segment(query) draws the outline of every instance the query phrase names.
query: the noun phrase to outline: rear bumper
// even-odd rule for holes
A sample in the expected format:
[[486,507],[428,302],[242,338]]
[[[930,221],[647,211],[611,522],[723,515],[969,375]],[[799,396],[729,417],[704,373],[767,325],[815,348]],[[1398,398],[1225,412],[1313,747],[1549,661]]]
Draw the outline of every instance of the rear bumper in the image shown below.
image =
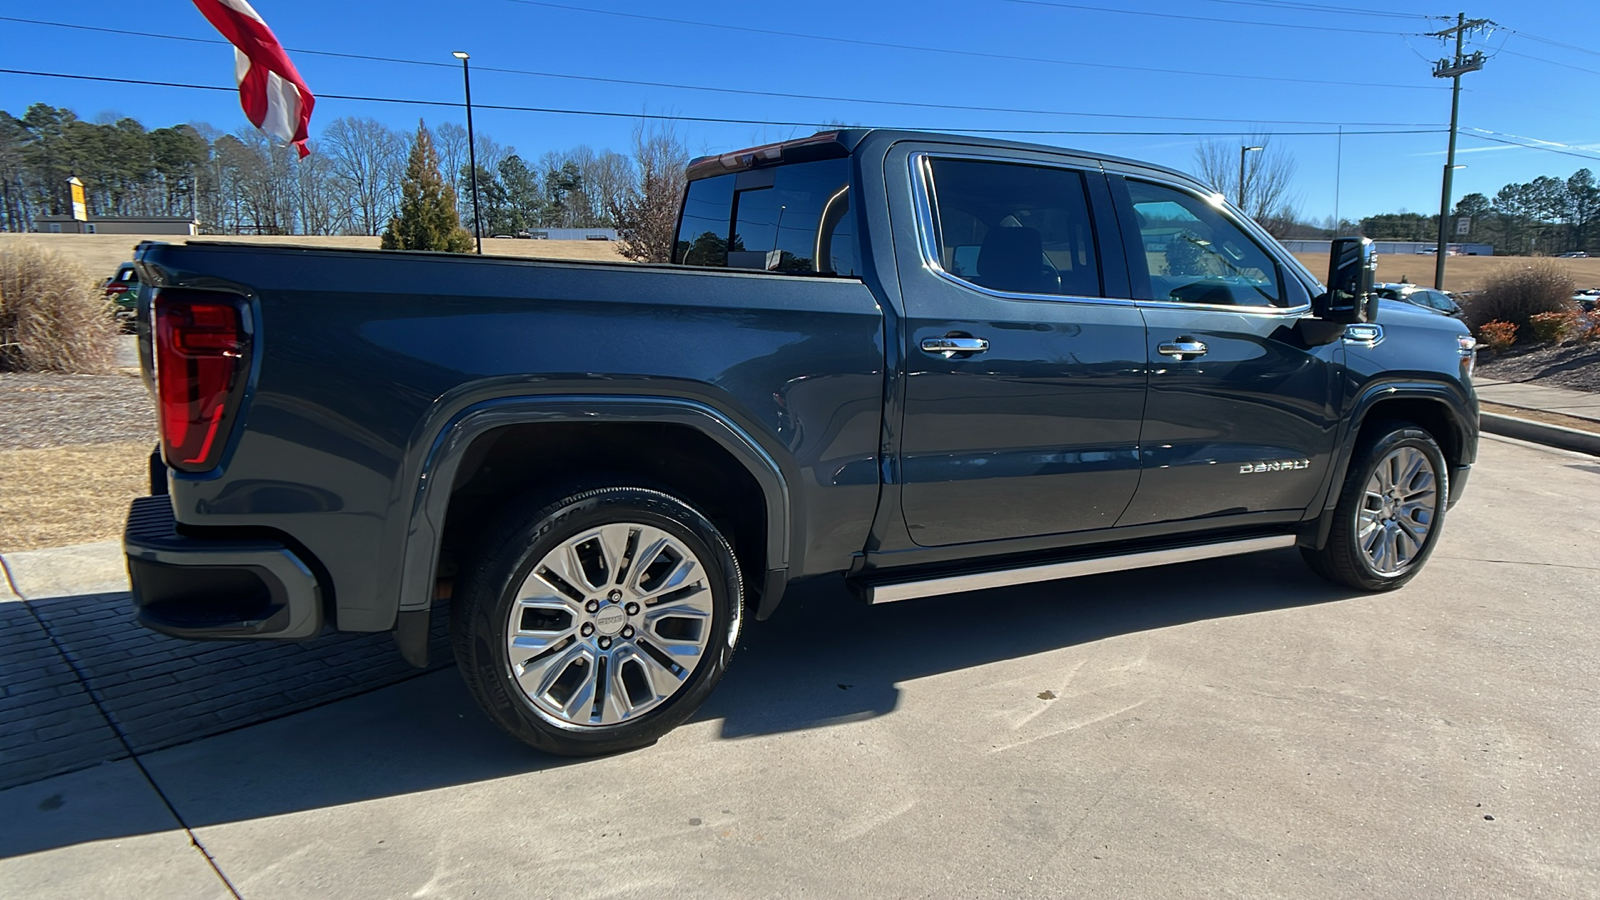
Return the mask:
[[287,545],[268,539],[196,539],[178,533],[168,496],[154,496],[135,499],[129,511],[123,539],[138,623],[157,632],[181,638],[205,640],[256,639],[298,640],[316,636],[323,627],[322,591],[312,570]]

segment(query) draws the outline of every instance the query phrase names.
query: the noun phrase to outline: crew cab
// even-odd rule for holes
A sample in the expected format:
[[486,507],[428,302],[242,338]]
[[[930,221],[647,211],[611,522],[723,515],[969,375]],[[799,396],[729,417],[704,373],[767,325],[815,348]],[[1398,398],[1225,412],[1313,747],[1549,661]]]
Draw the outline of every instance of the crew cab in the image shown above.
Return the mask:
[[140,319],[145,368],[159,406],[161,446],[152,463],[152,493],[131,507],[125,544],[139,622],[164,633],[192,639],[308,640],[326,631],[392,632],[406,660],[426,665],[431,611],[448,603],[454,656],[472,693],[495,723],[534,746],[560,754],[596,754],[648,744],[690,715],[719,681],[746,625],[778,614],[787,584],[828,575],[870,604],[1294,546],[1325,577],[1363,591],[1393,590],[1419,572],[1467,480],[1479,438],[1471,337],[1460,321],[1391,303],[1376,322],[1371,243],[1336,240],[1325,284],[1211,188],[1170,169],[1091,153],[941,134],[844,129],[693,161],[671,264],[560,262],[444,254],[208,244],[143,244],[137,262],[152,295]]

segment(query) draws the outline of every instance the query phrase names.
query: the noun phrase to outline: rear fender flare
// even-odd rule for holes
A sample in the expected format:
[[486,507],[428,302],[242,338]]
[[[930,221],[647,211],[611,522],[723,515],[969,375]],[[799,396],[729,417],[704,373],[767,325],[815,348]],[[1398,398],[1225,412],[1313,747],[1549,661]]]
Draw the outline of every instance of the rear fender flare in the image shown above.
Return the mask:
[[672,398],[637,396],[553,395],[499,398],[474,404],[454,416],[440,431],[423,462],[405,537],[399,609],[402,618],[431,608],[443,529],[453,486],[463,457],[476,438],[499,427],[537,423],[651,423],[684,425],[700,431],[732,454],[753,476],[762,490],[766,515],[765,584],[781,584],[788,565],[790,541],[790,495],[787,481],[774,458],[744,430],[716,409],[697,402]]

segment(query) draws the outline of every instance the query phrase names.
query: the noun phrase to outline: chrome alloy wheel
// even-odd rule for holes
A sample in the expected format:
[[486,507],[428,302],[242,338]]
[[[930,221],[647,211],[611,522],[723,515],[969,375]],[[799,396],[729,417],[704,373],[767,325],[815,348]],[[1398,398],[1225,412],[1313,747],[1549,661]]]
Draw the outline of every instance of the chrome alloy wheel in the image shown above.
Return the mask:
[[510,672],[526,699],[543,715],[561,725],[583,727],[614,725],[646,714],[677,694],[700,662],[712,632],[713,598],[702,564],[684,542],[658,527],[635,523],[610,523],[582,531],[546,554],[524,580],[511,604],[506,632]]
[[1395,576],[1405,570],[1419,557],[1434,523],[1438,501],[1438,477],[1427,455],[1415,447],[1403,446],[1391,451],[1379,461],[1366,487],[1363,503],[1357,514],[1357,538],[1365,557],[1376,573]]

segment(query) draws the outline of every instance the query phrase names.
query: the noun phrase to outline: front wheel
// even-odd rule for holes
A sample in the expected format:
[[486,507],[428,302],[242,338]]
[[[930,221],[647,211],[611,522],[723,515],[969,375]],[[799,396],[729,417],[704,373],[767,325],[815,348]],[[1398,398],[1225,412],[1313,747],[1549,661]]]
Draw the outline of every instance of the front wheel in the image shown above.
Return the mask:
[[742,601],[741,574],[727,541],[702,514],[675,496],[639,487],[607,487],[522,506],[486,533],[480,552],[466,564],[452,611],[452,642],[458,665],[477,702],[497,725],[536,748],[555,754],[585,756],[621,751],[649,744],[690,716],[717,684],[730,661],[738,635]]
[[1305,559],[1317,573],[1339,584],[1366,591],[1384,591],[1399,588],[1418,573],[1440,536],[1447,500],[1447,470],[1442,451],[1427,430],[1399,422],[1367,441],[1349,471],[1337,505],[1327,544],[1320,549],[1301,548]]

